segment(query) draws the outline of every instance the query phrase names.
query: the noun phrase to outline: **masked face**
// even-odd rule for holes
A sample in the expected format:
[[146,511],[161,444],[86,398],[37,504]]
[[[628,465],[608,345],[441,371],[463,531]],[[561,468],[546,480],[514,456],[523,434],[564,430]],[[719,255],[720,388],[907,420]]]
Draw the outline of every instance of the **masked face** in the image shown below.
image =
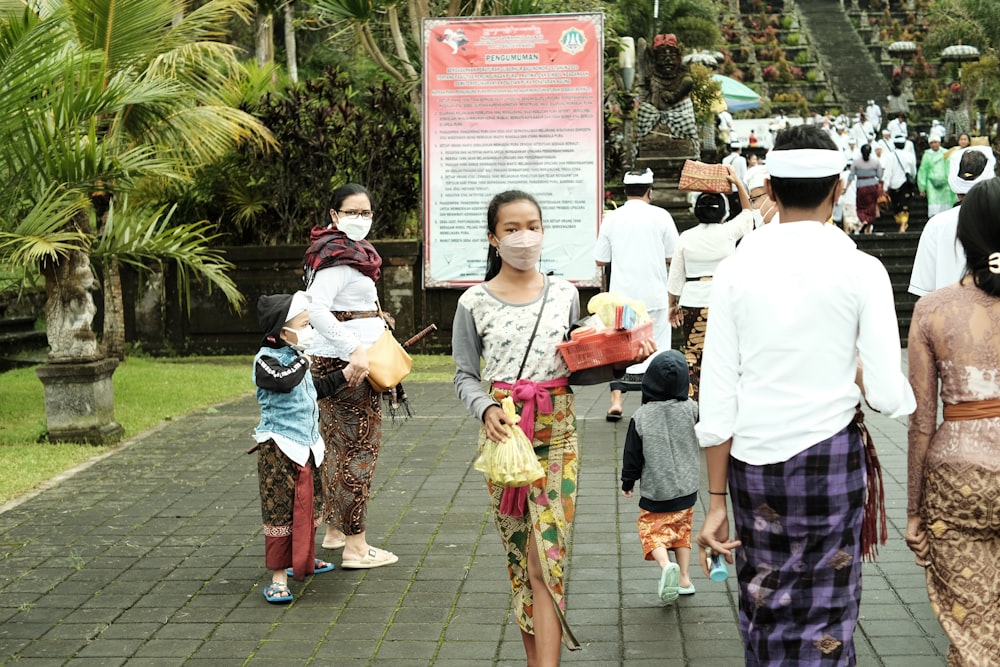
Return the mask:
[[522,230],[505,235],[499,239],[498,251],[502,260],[514,268],[520,270],[528,270],[536,266],[540,258],[544,241],[544,234],[540,232],[531,230]]
[[336,224],[337,228],[344,232],[351,240],[356,242],[366,238],[371,229],[373,217],[372,205],[367,195],[359,193],[347,196],[340,205],[338,209],[331,209],[331,218]]
[[290,327],[284,327],[284,330],[295,334],[296,342],[289,342],[290,346],[300,352],[304,351],[311,345],[315,338],[316,333],[312,326],[307,324],[302,329],[297,329]]

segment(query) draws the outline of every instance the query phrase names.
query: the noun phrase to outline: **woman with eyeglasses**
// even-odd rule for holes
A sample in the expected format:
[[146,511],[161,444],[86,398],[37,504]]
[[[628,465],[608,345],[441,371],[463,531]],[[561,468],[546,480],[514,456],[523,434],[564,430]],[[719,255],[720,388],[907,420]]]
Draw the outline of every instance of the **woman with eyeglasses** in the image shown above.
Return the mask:
[[311,244],[304,257],[306,292],[311,298],[310,319],[318,335],[309,350],[312,357],[312,374],[318,380],[342,370],[346,381],[330,396],[319,400],[320,432],[327,448],[321,470],[323,493],[322,516],[327,525],[322,547],[332,549],[343,548],[341,567],[345,569],[368,569],[396,563],[398,559],[393,553],[371,546],[366,539],[366,513],[372,478],[381,442],[381,397],[367,381],[369,363],[366,351],[381,335],[385,327],[377,302],[376,281],[380,278],[382,260],[366,237],[371,229],[373,215],[372,196],[362,185],[346,184],[334,191],[329,212],[330,223],[311,230]]

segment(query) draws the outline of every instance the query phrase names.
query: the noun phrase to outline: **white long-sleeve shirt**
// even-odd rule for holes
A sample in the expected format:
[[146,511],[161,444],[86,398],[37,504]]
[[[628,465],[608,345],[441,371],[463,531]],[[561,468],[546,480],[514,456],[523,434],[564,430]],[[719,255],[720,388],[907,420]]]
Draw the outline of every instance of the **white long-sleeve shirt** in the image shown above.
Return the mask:
[[669,272],[667,285],[668,293],[679,295],[679,306],[704,308],[709,305],[712,288],[712,280],[696,280],[701,277],[712,277],[719,263],[734,252],[737,241],[754,229],[754,218],[750,209],[745,209],[731,220],[716,224],[702,223],[682,233],[674,253]]
[[892,418],[909,414],[916,408],[913,393],[901,369],[901,348],[891,285],[885,267],[875,258],[857,250],[855,243],[838,228],[812,220],[764,226],[746,237],[733,255],[723,261],[715,272],[702,366],[699,422],[696,429],[702,447],[715,446],[732,437],[731,456],[755,466],[783,462],[843,429],[852,419],[861,394],[854,380],[859,356],[863,365],[866,402]]
[[380,337],[385,328],[385,322],[379,317],[356,319],[340,322],[330,311],[376,311],[377,290],[374,282],[355,268],[344,265],[336,265],[318,271],[312,283],[306,291],[311,298],[309,307],[310,321],[318,335],[308,351],[311,355],[349,360],[350,355],[359,345],[368,348]]

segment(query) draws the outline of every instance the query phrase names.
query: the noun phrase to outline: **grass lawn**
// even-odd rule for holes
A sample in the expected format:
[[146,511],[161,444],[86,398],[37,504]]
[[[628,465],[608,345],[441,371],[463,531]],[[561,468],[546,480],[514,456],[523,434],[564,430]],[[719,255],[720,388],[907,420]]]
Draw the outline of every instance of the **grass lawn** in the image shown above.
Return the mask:
[[[215,405],[252,393],[254,389],[251,376],[252,356],[229,357],[154,358],[132,357],[118,367],[113,376],[116,420],[123,425],[128,439],[167,420],[208,409]],[[4,463],[0,468],[0,506],[57,475],[114,447],[39,442],[46,430],[43,387],[31,367],[0,374],[0,456]],[[414,369],[407,382],[451,382],[455,365],[449,355],[414,355]]]

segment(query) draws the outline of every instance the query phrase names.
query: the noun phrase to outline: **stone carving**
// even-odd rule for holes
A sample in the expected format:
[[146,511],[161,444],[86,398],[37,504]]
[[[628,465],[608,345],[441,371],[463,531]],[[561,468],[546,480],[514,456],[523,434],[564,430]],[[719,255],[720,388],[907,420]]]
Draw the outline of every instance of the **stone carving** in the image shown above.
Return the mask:
[[638,110],[637,133],[640,138],[652,132],[665,133],[674,138],[697,141],[698,136],[693,104],[689,96],[694,83],[688,68],[682,61],[683,54],[673,34],[655,36],[652,48],[642,39],[638,39],[639,89],[640,106]]
[[48,263],[42,268],[46,284],[47,300],[45,306],[47,339],[50,347],[49,362],[91,361],[101,358],[96,337],[92,329],[92,321],[97,311],[92,293],[97,290],[97,282],[90,265],[88,253],[75,249],[58,262]]
[[963,133],[967,134],[971,133],[971,123],[969,110],[961,84],[956,82],[951,84],[947,98],[948,108],[945,113],[944,124],[944,131],[946,136],[958,136]]

